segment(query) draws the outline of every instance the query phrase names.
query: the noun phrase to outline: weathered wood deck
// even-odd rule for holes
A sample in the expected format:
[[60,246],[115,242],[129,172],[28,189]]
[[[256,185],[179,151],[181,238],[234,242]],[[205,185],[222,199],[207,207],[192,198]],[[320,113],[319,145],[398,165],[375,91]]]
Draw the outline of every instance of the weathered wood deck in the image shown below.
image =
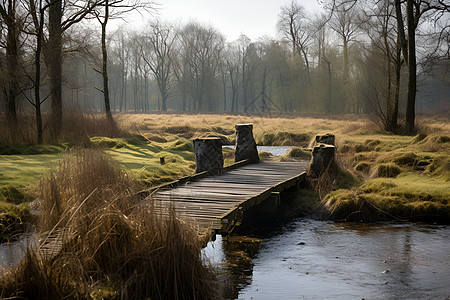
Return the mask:
[[281,192],[296,185],[304,179],[309,161],[299,161],[297,162],[261,162],[254,164],[248,164],[226,172],[222,175],[205,177],[188,182],[164,188],[153,193],[146,201],[152,201],[156,211],[166,212],[173,207],[179,217],[198,226],[200,234],[208,236],[215,233],[227,233],[235,223],[241,220],[245,211],[250,208],[259,204],[273,195],[273,193]]

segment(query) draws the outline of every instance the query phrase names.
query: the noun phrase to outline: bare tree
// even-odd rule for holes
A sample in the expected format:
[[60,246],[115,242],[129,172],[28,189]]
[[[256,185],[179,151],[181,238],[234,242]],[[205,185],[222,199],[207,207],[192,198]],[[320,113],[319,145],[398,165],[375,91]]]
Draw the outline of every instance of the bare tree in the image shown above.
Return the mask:
[[63,117],[62,88],[62,72],[63,34],[70,28],[83,20],[96,9],[99,5],[104,3],[105,0],[53,0],[49,8],[48,23],[48,39],[45,43],[43,48],[45,61],[49,72],[49,80],[51,96],[51,132],[52,138],[56,139],[59,135],[62,127]]
[[238,93],[241,83],[239,74],[240,70],[240,52],[237,43],[228,44],[225,58],[228,72],[231,91],[231,102],[230,111],[235,113],[238,109]]
[[313,32],[311,29],[311,21],[307,18],[304,7],[298,4],[296,0],[292,0],[289,4],[281,7],[281,11],[278,18],[277,26],[279,31],[292,45],[292,49],[293,55],[301,55],[307,72],[308,83],[311,84],[310,65],[308,55],[308,49],[312,41]]
[[34,52],[34,59],[35,73],[33,86],[34,92],[34,101],[29,101],[35,109],[37,136],[37,143],[39,144],[43,142],[43,132],[42,111],[41,107],[43,103],[47,98],[41,100],[41,56],[44,32],[45,12],[55,2],[48,2],[44,6],[42,0],[29,0],[27,9],[31,18],[31,28],[23,30],[28,33],[35,36],[36,42]]
[[3,75],[4,85],[3,93],[4,93],[6,100],[6,109],[9,121],[11,125],[10,129],[14,130],[17,124],[17,98],[19,91],[18,79],[19,59],[19,36],[22,29],[22,22],[18,12],[18,1],[14,0],[5,0],[0,5],[0,14],[2,21],[2,23],[6,25],[6,44],[5,42],[6,55],[5,59],[6,71]]
[[242,78],[241,80],[242,92],[243,107],[246,108],[248,104],[249,94],[249,86],[254,76],[256,69],[257,64],[255,58],[255,46],[250,39],[250,38],[242,34],[237,41],[237,43],[240,54],[239,56],[241,60],[240,64],[241,68],[240,74]]
[[108,59],[106,37],[107,24],[110,19],[121,18],[127,13],[140,9],[145,11],[149,11],[154,3],[138,0],[104,0],[96,5],[102,9],[93,10],[93,13],[98,21],[101,25],[101,37],[102,59],[102,68],[99,72],[102,74],[103,82],[103,89],[101,90],[104,96],[105,110],[107,119],[112,129],[116,130],[116,125],[113,119],[111,111],[109,87],[108,68]]
[[[203,110],[204,102],[206,96],[211,94],[213,87],[217,81],[218,71],[217,60],[216,62],[217,53],[222,51],[224,47],[224,37],[215,29],[209,26],[203,26],[195,22],[191,22],[186,25],[180,33],[180,38],[182,46],[182,55],[188,67],[188,72],[184,76],[189,76],[192,80],[192,90],[191,94],[193,98],[194,110]],[[208,102],[208,109],[212,109],[211,102]]]
[[343,51],[343,83],[347,99],[346,104],[346,111],[351,111],[356,112],[356,106],[350,90],[350,67],[349,50],[354,42],[355,44],[360,24],[360,19],[358,13],[358,8],[350,2],[348,3],[342,3],[342,5],[334,8],[329,24],[332,29],[337,33],[341,40]]
[[369,107],[369,113],[375,116],[385,130],[393,132],[397,131],[397,125],[399,102],[401,68],[402,64],[401,55],[401,47],[397,32],[397,22],[395,19],[395,8],[389,0],[380,1],[372,2],[364,11],[365,19],[362,26],[371,42],[367,50],[367,54],[366,61],[360,64],[370,66],[365,73],[365,77],[371,77],[365,79],[366,87],[371,84],[370,88],[377,90],[377,95],[373,93],[369,96],[364,97]]
[[143,59],[150,69],[156,79],[161,96],[161,111],[167,111],[167,101],[174,91],[172,75],[174,55],[174,51],[175,41],[177,37],[177,34],[172,25],[163,23],[159,20],[157,20],[148,24],[149,31],[141,36],[140,41],[140,47]]
[[[406,132],[411,134],[415,132],[415,112],[417,85],[417,70],[416,47],[416,32],[418,29],[420,22],[423,18],[434,18],[439,19],[450,14],[450,5],[447,1],[439,0],[434,1],[416,0],[407,0],[406,3],[407,35],[407,41],[405,35],[405,29],[403,25],[403,16],[401,5],[406,1],[395,0],[397,20],[400,41],[402,46],[403,54],[404,58],[408,65],[408,88],[406,112],[405,128]],[[448,41],[448,37],[442,36],[441,38]],[[445,27],[449,27],[448,23]]]

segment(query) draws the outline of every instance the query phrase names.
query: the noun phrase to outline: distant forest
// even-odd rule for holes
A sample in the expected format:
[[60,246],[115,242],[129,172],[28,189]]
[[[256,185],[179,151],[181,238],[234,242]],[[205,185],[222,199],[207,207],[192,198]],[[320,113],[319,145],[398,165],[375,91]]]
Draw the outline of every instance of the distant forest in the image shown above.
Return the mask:
[[[75,107],[89,111],[137,112],[162,111],[253,113],[369,113],[388,124],[393,110],[400,117],[405,115],[408,81],[408,32],[408,23],[414,29],[417,60],[417,96],[415,106],[418,111],[448,112],[450,99],[449,6],[443,1],[400,0],[338,1],[322,1],[324,9],[321,15],[311,15],[295,0],[279,8],[277,28],[280,36],[276,39],[262,37],[253,41],[243,34],[236,41],[227,41],[222,33],[212,26],[193,21],[183,24],[172,24],[156,17],[151,2],[114,0],[80,1],[58,0],[4,0],[0,6],[0,91],[1,109],[6,112],[33,110],[39,105],[42,112]],[[112,27],[108,21],[124,17],[134,9],[148,16],[148,23],[139,29],[125,26]],[[57,87],[58,75],[61,79],[60,96]],[[411,24],[407,15],[412,5]],[[62,66],[59,76],[55,63]],[[105,90],[110,98],[105,103]],[[55,102],[54,97],[60,97],[60,104]]]

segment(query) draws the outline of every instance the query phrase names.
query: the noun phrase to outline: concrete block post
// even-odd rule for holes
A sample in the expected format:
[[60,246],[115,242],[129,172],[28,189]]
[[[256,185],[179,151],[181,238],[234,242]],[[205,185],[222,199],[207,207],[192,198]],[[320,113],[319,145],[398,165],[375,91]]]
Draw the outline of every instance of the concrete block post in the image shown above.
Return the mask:
[[222,144],[220,138],[201,138],[193,140],[194,152],[195,152],[196,168],[196,173],[207,171],[211,172],[213,174],[218,175],[222,173],[224,163],[222,149]]
[[236,135],[235,158],[235,162],[241,161],[247,159],[251,162],[254,163],[259,162],[259,158],[257,150],[256,143],[253,136],[253,124],[238,124],[235,127],[236,131]]
[[321,135],[316,135],[315,141],[316,139],[316,144],[321,144],[319,143],[330,145],[335,145],[335,135],[331,134],[327,133],[329,134]]
[[312,158],[309,171],[309,174],[317,177],[327,171],[333,171],[336,169],[335,154],[335,147],[331,145],[323,144],[314,147],[312,154]]

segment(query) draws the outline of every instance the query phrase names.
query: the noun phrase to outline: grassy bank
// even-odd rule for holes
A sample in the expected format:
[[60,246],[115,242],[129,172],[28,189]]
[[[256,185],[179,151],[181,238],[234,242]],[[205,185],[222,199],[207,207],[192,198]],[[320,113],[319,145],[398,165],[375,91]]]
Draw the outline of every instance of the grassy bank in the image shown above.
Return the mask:
[[450,133],[448,123],[436,123],[432,126],[425,127],[424,132],[415,136],[400,136],[383,133],[362,133],[337,137],[338,156],[342,165],[362,180],[362,184],[349,189],[340,189],[327,195],[322,202],[322,216],[329,218],[345,221],[366,221],[389,220],[436,222],[450,224]]

